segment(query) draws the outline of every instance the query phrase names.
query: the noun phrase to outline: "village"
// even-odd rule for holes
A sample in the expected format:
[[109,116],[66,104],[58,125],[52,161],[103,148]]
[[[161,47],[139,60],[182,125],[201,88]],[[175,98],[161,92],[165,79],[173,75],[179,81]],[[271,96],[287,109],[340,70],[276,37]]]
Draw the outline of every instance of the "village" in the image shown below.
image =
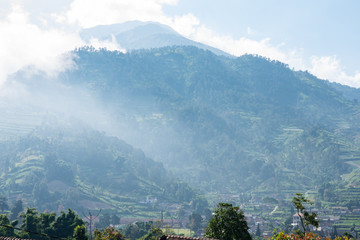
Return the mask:
[[[233,194],[216,194],[216,201],[233,203],[234,206],[240,206],[246,216],[246,220],[249,227],[249,233],[256,237],[269,238],[274,234],[274,230],[279,231],[291,232],[297,229],[301,229],[300,218],[290,201],[280,200],[274,198],[268,197],[262,199],[254,197],[244,196]],[[308,211],[316,214],[319,221],[319,227],[309,226],[308,230],[325,237],[331,237],[348,233],[357,238],[360,226],[356,224],[360,217],[360,208],[349,209],[348,207],[339,206],[335,206],[328,208],[317,208],[313,205],[309,205]],[[192,212],[185,207],[179,204],[175,204],[161,203],[160,218],[145,218],[141,219],[135,218],[121,218],[120,223],[117,227],[121,228],[127,225],[137,222],[153,222],[166,229],[174,234],[189,236],[203,236],[205,227],[209,216],[201,215],[203,227],[194,232],[191,225],[191,218]],[[156,198],[148,197],[140,202],[143,204],[153,204],[157,202]]]

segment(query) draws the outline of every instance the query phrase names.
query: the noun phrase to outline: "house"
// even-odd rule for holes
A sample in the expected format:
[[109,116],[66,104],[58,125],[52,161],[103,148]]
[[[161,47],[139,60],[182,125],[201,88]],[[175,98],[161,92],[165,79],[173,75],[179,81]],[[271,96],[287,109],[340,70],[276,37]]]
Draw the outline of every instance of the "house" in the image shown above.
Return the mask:
[[360,209],[353,209],[352,212],[354,214],[359,214],[360,213]]
[[147,204],[152,204],[157,202],[157,198],[156,197],[148,196],[146,198],[140,201],[140,203]]
[[301,217],[302,219],[303,215],[302,213],[297,213],[293,215],[293,221],[291,225],[292,225],[294,229],[298,228],[302,230]]
[[332,210],[333,214],[338,214],[342,215],[340,214],[345,214],[349,212],[349,209],[346,207],[332,207]]

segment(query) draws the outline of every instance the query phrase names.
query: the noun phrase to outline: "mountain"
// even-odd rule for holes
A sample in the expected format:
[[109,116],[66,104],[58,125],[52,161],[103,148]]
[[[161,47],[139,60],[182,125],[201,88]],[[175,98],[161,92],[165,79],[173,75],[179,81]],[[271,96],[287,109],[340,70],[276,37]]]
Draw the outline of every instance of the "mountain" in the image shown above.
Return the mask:
[[89,43],[93,38],[103,41],[112,41],[113,37],[119,45],[126,50],[158,48],[168,46],[172,46],[176,45],[181,46],[195,46],[202,49],[209,50],[218,55],[223,55],[230,56],[230,55],[220,50],[198,42],[193,41],[184,37],[169,27],[165,25],[153,22],[130,21],[120,24],[106,25],[102,25],[87,29],[83,29],[80,33],[80,35],[84,41]]
[[[191,184],[204,190],[224,193],[253,192],[275,194],[313,190],[328,182],[343,186],[350,184],[341,177],[352,173],[358,176],[356,164],[360,156],[358,135],[359,131],[359,105],[346,99],[341,93],[329,85],[327,81],[321,80],[306,72],[293,71],[283,63],[251,55],[231,58],[190,46],[175,46],[156,49],[132,51],[126,54],[88,48],[81,49],[75,52],[77,69],[62,74],[59,78],[65,85],[88,89],[110,115],[114,123],[110,132],[137,147]],[[353,187],[359,186],[353,181]]]
[[[245,55],[237,58],[221,55],[193,46],[170,46],[159,48],[133,50],[126,53],[86,47],[74,51],[76,68],[70,69],[54,78],[40,72],[32,75],[22,72],[16,73],[6,87],[21,86],[22,91],[17,100],[9,99],[1,100],[0,109],[5,113],[0,119],[2,158],[1,185],[13,198],[22,192],[36,204],[38,191],[44,192],[48,202],[38,204],[54,208],[54,204],[65,202],[72,193],[61,192],[60,187],[52,185],[54,179],[48,179],[48,163],[73,174],[73,180],[68,183],[64,180],[59,186],[66,185],[68,190],[76,185],[83,200],[119,207],[124,214],[130,214],[126,209],[137,209],[131,213],[143,212],[143,206],[134,204],[146,196],[154,196],[164,202],[174,202],[196,206],[198,202],[204,203],[188,185],[209,193],[231,194],[250,193],[254,196],[275,195],[283,199],[296,192],[308,192],[333,202],[355,199],[360,195],[347,192],[360,192],[360,151],[359,130],[360,106],[340,89],[306,72],[291,70],[286,64],[257,56]],[[47,116],[81,120],[92,129],[81,133],[82,125],[75,125],[64,133],[58,133],[63,127],[53,123],[54,130],[34,130],[36,126],[41,126]],[[129,189],[111,185],[115,181],[122,181],[123,185],[131,184]],[[118,157],[124,158],[124,173],[119,171]],[[159,172],[164,172],[166,177],[160,182],[158,178]],[[34,186],[27,186],[26,182],[32,182]],[[27,142],[24,149],[22,142]]]

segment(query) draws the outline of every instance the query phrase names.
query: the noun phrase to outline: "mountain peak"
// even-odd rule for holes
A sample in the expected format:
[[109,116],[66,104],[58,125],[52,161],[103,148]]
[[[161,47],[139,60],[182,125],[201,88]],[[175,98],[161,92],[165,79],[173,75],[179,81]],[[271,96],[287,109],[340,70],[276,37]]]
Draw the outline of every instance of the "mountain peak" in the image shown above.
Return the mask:
[[81,38],[89,44],[91,39],[98,39],[101,41],[111,41],[114,37],[119,45],[126,50],[159,48],[167,46],[195,46],[199,48],[211,51],[216,54],[230,56],[230,55],[220,50],[198,42],[193,41],[181,35],[170,27],[161,23],[153,22],[130,21],[125,23],[108,25],[101,25],[90,28],[84,29],[80,32]]

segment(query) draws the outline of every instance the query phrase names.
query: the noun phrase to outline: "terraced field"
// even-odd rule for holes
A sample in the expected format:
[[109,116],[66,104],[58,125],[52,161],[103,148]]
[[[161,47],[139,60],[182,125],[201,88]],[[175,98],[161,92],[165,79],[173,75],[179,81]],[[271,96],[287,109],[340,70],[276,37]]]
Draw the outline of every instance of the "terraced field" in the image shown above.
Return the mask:
[[22,136],[30,132],[35,126],[39,126],[44,120],[48,114],[45,112],[36,112],[29,108],[23,109],[16,108],[12,109],[6,108],[0,108],[0,140],[7,140],[15,137]]

